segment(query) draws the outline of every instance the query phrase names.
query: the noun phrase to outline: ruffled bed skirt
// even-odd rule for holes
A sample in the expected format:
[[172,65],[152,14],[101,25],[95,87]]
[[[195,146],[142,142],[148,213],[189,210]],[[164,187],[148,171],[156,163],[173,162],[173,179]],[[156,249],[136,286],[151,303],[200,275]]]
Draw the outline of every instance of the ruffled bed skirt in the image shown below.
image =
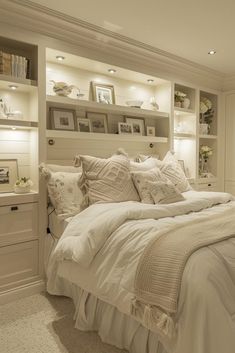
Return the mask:
[[75,307],[74,319],[76,328],[83,331],[96,331],[103,342],[113,345],[121,349],[125,349],[132,353],[168,353],[160,342],[156,334],[148,330],[132,318],[118,311],[115,307],[100,300],[93,295],[85,291],[63,278],[60,278],[60,293],[73,299]]

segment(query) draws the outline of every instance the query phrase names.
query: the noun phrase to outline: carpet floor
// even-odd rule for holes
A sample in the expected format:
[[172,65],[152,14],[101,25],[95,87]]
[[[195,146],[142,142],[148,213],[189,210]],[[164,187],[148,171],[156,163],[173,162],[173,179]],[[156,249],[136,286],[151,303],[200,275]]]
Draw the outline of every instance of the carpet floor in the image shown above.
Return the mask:
[[102,343],[98,335],[93,332],[83,332],[74,328],[74,323],[73,319],[74,307],[72,302],[69,298],[52,296],[45,294],[38,294],[4,305],[0,306],[0,352],[3,353],[126,353],[126,351],[118,349],[107,344]]

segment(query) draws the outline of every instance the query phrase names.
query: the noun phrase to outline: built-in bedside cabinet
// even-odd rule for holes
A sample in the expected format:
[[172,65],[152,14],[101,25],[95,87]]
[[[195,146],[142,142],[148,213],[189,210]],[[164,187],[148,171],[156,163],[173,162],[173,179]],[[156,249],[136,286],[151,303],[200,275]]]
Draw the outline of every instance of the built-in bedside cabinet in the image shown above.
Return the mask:
[[194,186],[195,190],[200,191],[211,191],[216,192],[214,191],[219,191],[218,188],[217,182],[216,181],[212,181],[205,180],[197,182]]
[[0,298],[2,293],[19,288],[39,280],[39,247],[38,224],[38,195],[33,193],[26,195],[13,195],[9,197],[3,195],[0,198]]

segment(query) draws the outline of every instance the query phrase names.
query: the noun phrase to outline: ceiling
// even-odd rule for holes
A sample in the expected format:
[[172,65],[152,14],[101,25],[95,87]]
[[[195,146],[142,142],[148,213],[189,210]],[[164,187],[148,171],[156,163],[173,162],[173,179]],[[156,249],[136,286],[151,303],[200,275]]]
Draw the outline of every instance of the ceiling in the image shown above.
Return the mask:
[[[235,11],[235,0],[179,0],[175,1],[171,0],[148,0],[144,1],[132,0],[118,0],[114,1],[106,0],[100,0],[97,2],[93,0],[69,0],[65,1],[51,0],[32,0],[32,2],[42,5],[88,22],[147,44],[202,65],[206,66],[221,73],[228,75],[235,74],[235,47],[234,43],[235,25],[234,17]],[[209,49],[215,49],[217,52],[215,56],[208,55]]]

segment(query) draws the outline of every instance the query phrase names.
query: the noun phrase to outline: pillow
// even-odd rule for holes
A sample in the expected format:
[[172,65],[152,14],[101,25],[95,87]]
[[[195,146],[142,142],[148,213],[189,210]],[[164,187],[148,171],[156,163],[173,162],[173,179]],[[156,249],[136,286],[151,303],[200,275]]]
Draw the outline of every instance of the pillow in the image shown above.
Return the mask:
[[53,172],[48,169],[45,165],[40,165],[40,170],[41,174],[45,177],[47,183],[47,187],[50,201],[55,209],[56,214],[62,219],[70,217],[80,212],[84,208],[83,195],[81,190],[78,185],[79,180],[81,177],[81,172],[77,173],[72,172]]
[[160,166],[160,169],[163,174],[169,179],[180,192],[184,192],[192,189],[178,161],[173,154],[169,151],[163,160],[163,162]]
[[81,181],[80,185],[84,187],[83,192],[87,194],[89,203],[90,204],[98,202],[113,202],[134,201],[138,201],[140,200],[137,192],[134,186],[130,173],[130,162],[127,156],[123,154],[118,154],[106,159],[98,158],[90,156],[77,156],[75,159],[75,165],[79,165],[82,164],[83,174],[83,186]]
[[73,166],[67,166],[52,164],[43,164],[44,166],[45,169],[46,167],[49,171],[56,172],[61,172],[76,173],[81,172],[81,169],[79,169]]
[[150,158],[147,158],[143,161],[142,162],[138,162],[130,161],[130,167],[131,171],[145,171],[150,170],[154,168],[159,166],[159,162],[161,162],[157,159],[152,157],[148,157]]
[[147,185],[148,187],[152,198],[153,198],[155,204],[167,204],[181,201],[185,199],[179,191],[173,184],[171,181],[164,182],[162,181],[157,181],[153,182],[148,180]]
[[132,177],[136,188],[138,191],[141,201],[141,202],[149,204],[153,204],[154,202],[149,189],[148,182],[162,181],[166,183],[168,180],[160,171],[157,167],[148,171],[141,171],[131,172]]

